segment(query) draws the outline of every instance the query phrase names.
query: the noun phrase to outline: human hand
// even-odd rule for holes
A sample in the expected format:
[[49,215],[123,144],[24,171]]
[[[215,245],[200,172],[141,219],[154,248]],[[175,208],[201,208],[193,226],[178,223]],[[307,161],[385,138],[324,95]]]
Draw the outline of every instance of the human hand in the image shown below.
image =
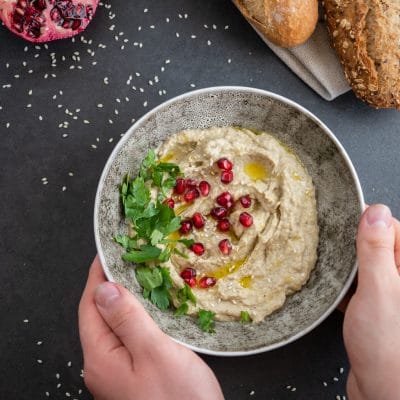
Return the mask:
[[400,223],[392,217],[389,209],[382,205],[375,205],[369,207],[364,213],[360,221],[357,239],[357,251],[359,268],[357,289],[348,306],[345,316],[343,331],[345,344],[348,354],[351,366],[347,384],[347,389],[350,400],[386,400],[399,399],[400,393],[400,279],[399,271],[400,261]]
[[120,285],[106,282],[98,257],[96,257],[90,269],[88,280],[79,305],[79,329],[84,358],[84,376],[85,384],[97,400],[124,400],[141,399],[150,400],[154,399],[161,400],[191,399],[196,400],[211,399],[216,400],[223,399],[222,391],[211,369],[192,351],[176,343],[162,332],[131,293]]

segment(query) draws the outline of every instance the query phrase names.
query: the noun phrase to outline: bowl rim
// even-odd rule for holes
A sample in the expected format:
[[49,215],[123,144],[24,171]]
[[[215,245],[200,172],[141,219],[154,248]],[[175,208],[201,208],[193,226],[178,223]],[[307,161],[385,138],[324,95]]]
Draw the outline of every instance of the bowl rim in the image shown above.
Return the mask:
[[[360,208],[360,216],[365,208],[364,196],[358,176],[354,166],[349,156],[343,146],[331,130],[317,117],[310,111],[296,102],[283,96],[266,90],[244,86],[213,86],[186,92],[170,99],[160,104],[146,113],[135,122],[126,132],[116,145],[109,156],[101,174],[96,192],[94,208],[94,231],[96,248],[106,277],[110,282],[115,282],[109,269],[106,264],[100,241],[98,218],[98,214],[100,203],[100,194],[103,189],[106,176],[119,151],[125,144],[131,135],[144,120],[155,114],[161,109],[178,101],[202,94],[209,94],[225,92],[242,92],[261,95],[265,97],[272,98],[290,106],[305,115],[317,124],[336,146],[340,154],[343,158],[350,172],[356,190]],[[326,311],[316,320],[304,329],[289,338],[285,339],[273,344],[246,351],[217,351],[195,346],[176,339],[170,336],[174,341],[196,352],[208,355],[229,357],[238,356],[246,356],[253,355],[273,350],[282,347],[299,339],[307,334],[319,325],[334,311],[349,289],[353,281],[357,271],[358,265],[356,259],[351,272],[345,284],[336,299]]]

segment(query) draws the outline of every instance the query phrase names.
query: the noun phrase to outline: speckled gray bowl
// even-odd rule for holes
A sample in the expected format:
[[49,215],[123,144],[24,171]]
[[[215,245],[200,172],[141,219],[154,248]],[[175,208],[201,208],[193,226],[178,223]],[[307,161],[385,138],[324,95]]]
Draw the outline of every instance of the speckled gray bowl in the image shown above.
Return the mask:
[[[329,129],[311,113],[295,103],[280,96],[261,90],[243,87],[215,87],[190,92],[165,102],[148,113],[133,125],[123,137],[113,151],[104,169],[99,184],[95,204],[94,222],[96,245],[108,280],[119,282],[129,289],[145,307],[163,331],[179,342],[198,352],[224,356],[253,354],[277,348],[293,341],[313,329],[332,312],[348,289],[356,273],[356,259],[354,241],[358,220],[364,205],[362,191],[354,168],[344,149]],[[317,264],[308,282],[301,291],[289,297],[283,308],[269,316],[262,323],[245,325],[232,322],[216,322],[216,334],[206,334],[197,327],[195,319],[190,317],[174,318],[171,312],[162,312],[141,296],[141,289],[136,281],[133,267],[121,260],[122,248],[113,241],[113,235],[127,231],[121,215],[119,196],[119,186],[124,175],[128,172],[134,177],[140,164],[148,149],[156,147],[171,135],[183,129],[232,125],[253,128],[270,132],[293,149],[304,163],[312,177],[316,188],[320,234]]]

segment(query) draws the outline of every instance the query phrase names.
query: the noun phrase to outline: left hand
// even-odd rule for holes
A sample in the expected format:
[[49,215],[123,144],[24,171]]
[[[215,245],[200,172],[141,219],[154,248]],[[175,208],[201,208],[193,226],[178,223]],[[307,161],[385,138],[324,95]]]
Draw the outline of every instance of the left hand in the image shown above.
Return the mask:
[[197,400],[223,400],[223,394],[215,376],[209,367],[192,351],[176,343],[161,331],[134,296],[122,286],[106,281],[98,257],[96,257],[91,267],[88,280],[79,307],[79,329],[84,358],[84,377],[86,385],[95,398],[105,400],[155,399],[160,400],[192,399]]

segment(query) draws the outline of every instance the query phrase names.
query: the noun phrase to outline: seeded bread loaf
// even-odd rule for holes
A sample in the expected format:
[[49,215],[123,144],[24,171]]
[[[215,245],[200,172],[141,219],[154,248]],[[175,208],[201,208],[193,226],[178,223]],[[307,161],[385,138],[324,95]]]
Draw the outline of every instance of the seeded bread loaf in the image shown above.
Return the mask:
[[358,97],[377,108],[400,108],[400,0],[325,0],[324,4],[328,27],[333,44],[344,67],[345,74],[353,90]]
[[287,47],[293,47],[303,43],[309,38],[315,29],[318,18],[318,0],[233,0],[235,4],[248,21],[269,40],[278,46]]

